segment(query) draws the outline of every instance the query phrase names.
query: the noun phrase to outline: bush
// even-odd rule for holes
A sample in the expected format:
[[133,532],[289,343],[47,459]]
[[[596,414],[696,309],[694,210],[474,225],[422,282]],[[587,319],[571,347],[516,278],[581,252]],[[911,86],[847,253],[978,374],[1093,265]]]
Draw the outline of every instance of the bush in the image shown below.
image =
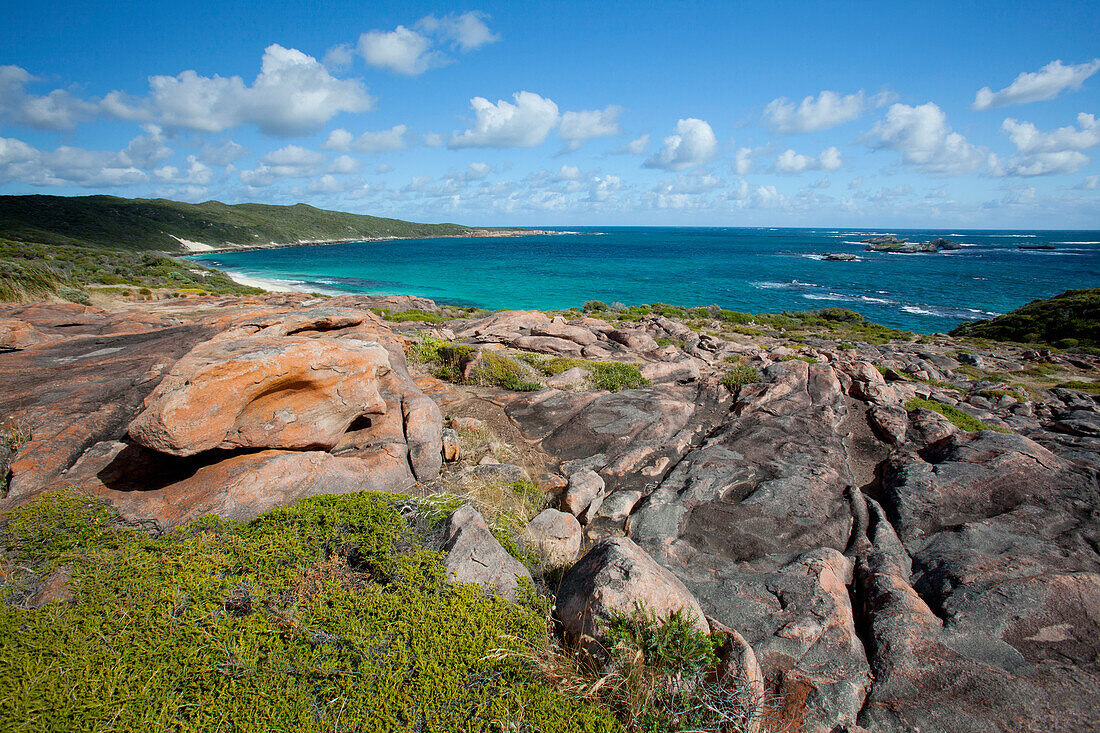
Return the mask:
[[945,417],[957,427],[967,432],[989,431],[1005,433],[1010,431],[986,424],[956,407],[931,400],[913,397],[905,405],[906,410],[929,409],[937,412]]
[[642,377],[637,365],[618,362],[596,362],[589,374],[588,381],[596,388],[615,392],[625,389],[630,389],[643,387],[649,385],[649,381]]
[[[405,497],[364,492],[340,496],[323,496],[271,511],[246,524],[207,518],[158,538],[124,525],[113,511],[96,500],[76,494],[51,495],[0,518],[0,543],[5,551],[4,600],[0,605],[0,727],[5,730],[190,731],[494,731],[517,720],[529,730],[609,733],[618,727],[609,712],[531,680],[514,663],[490,658],[492,649],[518,649],[545,637],[544,604],[517,605],[484,594],[480,587],[449,584],[437,553],[426,551],[398,509]],[[61,565],[72,568],[74,600],[29,611],[16,605],[44,574]]]
[[82,305],[91,305],[90,295],[82,289],[69,287],[60,289],[58,295],[63,299],[70,302]]
[[738,364],[724,374],[719,380],[721,384],[725,386],[736,396],[740,389],[746,384],[758,382],[760,378],[758,371],[754,368],[742,364]]
[[484,350],[480,353],[480,362],[474,369],[470,377],[475,381],[515,391],[534,391],[542,388],[541,384],[530,379],[528,373],[518,362],[490,351]]
[[593,312],[606,311],[608,308],[607,304],[601,301],[595,300],[585,301],[582,307],[584,312]]

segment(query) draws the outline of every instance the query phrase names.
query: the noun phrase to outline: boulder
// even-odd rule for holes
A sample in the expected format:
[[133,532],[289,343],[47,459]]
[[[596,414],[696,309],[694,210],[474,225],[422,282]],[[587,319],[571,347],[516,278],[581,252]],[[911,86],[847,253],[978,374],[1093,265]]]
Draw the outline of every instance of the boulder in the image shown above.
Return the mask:
[[659,348],[656,342],[653,338],[641,331],[635,330],[622,330],[614,329],[607,332],[607,337],[612,341],[620,344],[633,351],[644,353]]
[[550,336],[521,336],[511,341],[511,345],[522,350],[568,357],[579,357],[582,353],[582,347],[574,341]]
[[570,565],[576,558],[581,547],[582,533],[580,524],[574,516],[548,507],[537,515],[528,524],[525,531],[525,539],[537,552],[547,567],[564,567]]
[[40,331],[22,320],[0,318],[0,352],[22,350],[46,341],[51,340],[51,336]]
[[689,358],[677,361],[655,362],[644,364],[640,369],[641,376],[652,383],[675,382],[686,382],[698,379],[700,375],[700,361],[689,357]]
[[603,645],[605,625],[613,614],[631,614],[641,607],[659,619],[667,618],[673,611],[680,611],[692,620],[695,630],[709,634],[710,629],[699,603],[679,580],[656,562],[629,538],[622,537],[600,541],[562,577],[554,608],[554,615],[561,624],[565,643],[570,647],[584,650],[597,659],[606,659],[607,653]]
[[899,445],[905,442],[908,425],[908,414],[902,407],[894,405],[874,405],[868,412],[868,416],[876,432],[887,442],[893,445]]
[[593,332],[586,328],[555,323],[536,325],[531,330],[531,336],[542,336],[568,340],[582,346],[595,344],[598,338]]
[[548,386],[558,389],[566,389],[580,386],[584,384],[588,378],[589,372],[581,367],[573,367],[549,378],[545,381]]
[[446,543],[443,548],[444,554],[443,563],[452,582],[477,584],[514,602],[521,578],[531,582],[531,575],[525,566],[506,552],[490,531],[483,517],[471,505],[464,505],[451,514],[445,526]]
[[[144,410],[130,423],[129,434],[137,443],[166,454],[186,456],[217,448],[244,448],[320,449],[333,448],[357,416],[385,413],[386,406],[378,391],[378,378],[389,371],[389,353],[376,343],[339,339],[314,339],[299,337],[265,337],[207,341],[180,359],[144,403]],[[422,423],[430,420],[434,405],[427,400],[412,407],[413,418]]]
[[452,428],[446,428],[441,431],[442,457],[445,462],[454,462],[458,460],[460,456],[460,443],[458,434],[456,430]]
[[591,504],[603,495],[605,483],[602,477],[591,469],[583,469],[569,475],[569,486],[562,498],[562,508],[574,516],[579,518]]
[[438,406],[429,398],[422,394],[410,391],[403,396],[401,403],[404,433],[409,455],[409,461],[416,479],[421,482],[427,482],[437,477],[442,466],[443,452],[441,432],[442,416]]

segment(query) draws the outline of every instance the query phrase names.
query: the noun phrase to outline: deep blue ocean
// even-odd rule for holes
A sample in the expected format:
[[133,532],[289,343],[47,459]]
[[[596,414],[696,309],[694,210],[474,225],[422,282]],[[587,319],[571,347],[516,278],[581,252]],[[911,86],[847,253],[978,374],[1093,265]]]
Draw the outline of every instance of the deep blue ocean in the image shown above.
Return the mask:
[[[593,300],[630,305],[659,302],[690,306],[715,304],[744,312],[774,312],[838,306],[858,311],[873,321],[922,333],[947,331],[960,322],[1004,313],[1037,298],[1048,297],[1068,289],[1100,286],[1100,231],[874,230],[763,228],[608,228],[561,229],[557,234],[520,237],[396,240],[194,255],[205,265],[310,291],[334,294],[362,292],[427,296],[442,304],[471,305],[487,308],[563,309]],[[963,244],[962,249],[931,254],[897,254],[866,252],[859,239],[889,233],[920,242],[943,236]],[[841,252],[859,255],[859,262],[824,261],[820,255]],[[1053,243],[1054,250],[1020,249]]]

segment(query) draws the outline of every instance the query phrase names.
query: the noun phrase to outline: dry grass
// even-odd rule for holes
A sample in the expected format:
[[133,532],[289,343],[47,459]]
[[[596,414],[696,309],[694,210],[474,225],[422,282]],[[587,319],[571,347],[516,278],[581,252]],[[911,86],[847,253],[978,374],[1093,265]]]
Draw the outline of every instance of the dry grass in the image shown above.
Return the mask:
[[494,649],[486,658],[495,661],[511,660],[526,668],[533,678],[570,697],[604,706],[614,711],[626,731],[675,733],[797,733],[799,727],[782,714],[780,701],[732,671],[724,674],[711,670],[697,674],[672,673],[648,664],[641,650],[618,647],[609,653],[615,661],[613,668],[603,670],[591,657],[565,649],[548,635],[541,643],[523,642],[510,637],[505,640],[510,648]]

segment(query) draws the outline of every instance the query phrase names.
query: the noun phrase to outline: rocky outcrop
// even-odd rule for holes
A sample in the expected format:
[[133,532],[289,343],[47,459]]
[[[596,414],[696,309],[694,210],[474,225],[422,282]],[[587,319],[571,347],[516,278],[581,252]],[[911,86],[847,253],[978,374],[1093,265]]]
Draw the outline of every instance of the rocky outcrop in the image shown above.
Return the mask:
[[506,552],[490,531],[483,517],[471,505],[464,505],[451,514],[445,526],[446,543],[443,548],[444,553],[443,564],[453,582],[477,584],[510,600],[515,600],[521,578],[531,582],[531,575],[525,566]]
[[305,450],[333,448],[356,417],[384,414],[386,406],[378,392],[378,379],[389,371],[389,355],[380,345],[370,342],[285,336],[213,340],[199,345],[178,361],[145,402],[144,409],[129,426],[130,437],[143,446],[170,455],[187,456],[213,449],[270,448]]
[[607,623],[613,615],[630,615],[641,609],[657,618],[667,618],[670,613],[678,611],[693,620],[695,628],[704,633],[710,632],[703,610],[682,582],[655,562],[644,550],[628,538],[617,538],[603,541],[596,545],[564,575],[559,588],[554,609],[555,618],[561,623],[566,644],[573,648],[582,649],[597,659],[607,659],[607,652],[604,635]]

